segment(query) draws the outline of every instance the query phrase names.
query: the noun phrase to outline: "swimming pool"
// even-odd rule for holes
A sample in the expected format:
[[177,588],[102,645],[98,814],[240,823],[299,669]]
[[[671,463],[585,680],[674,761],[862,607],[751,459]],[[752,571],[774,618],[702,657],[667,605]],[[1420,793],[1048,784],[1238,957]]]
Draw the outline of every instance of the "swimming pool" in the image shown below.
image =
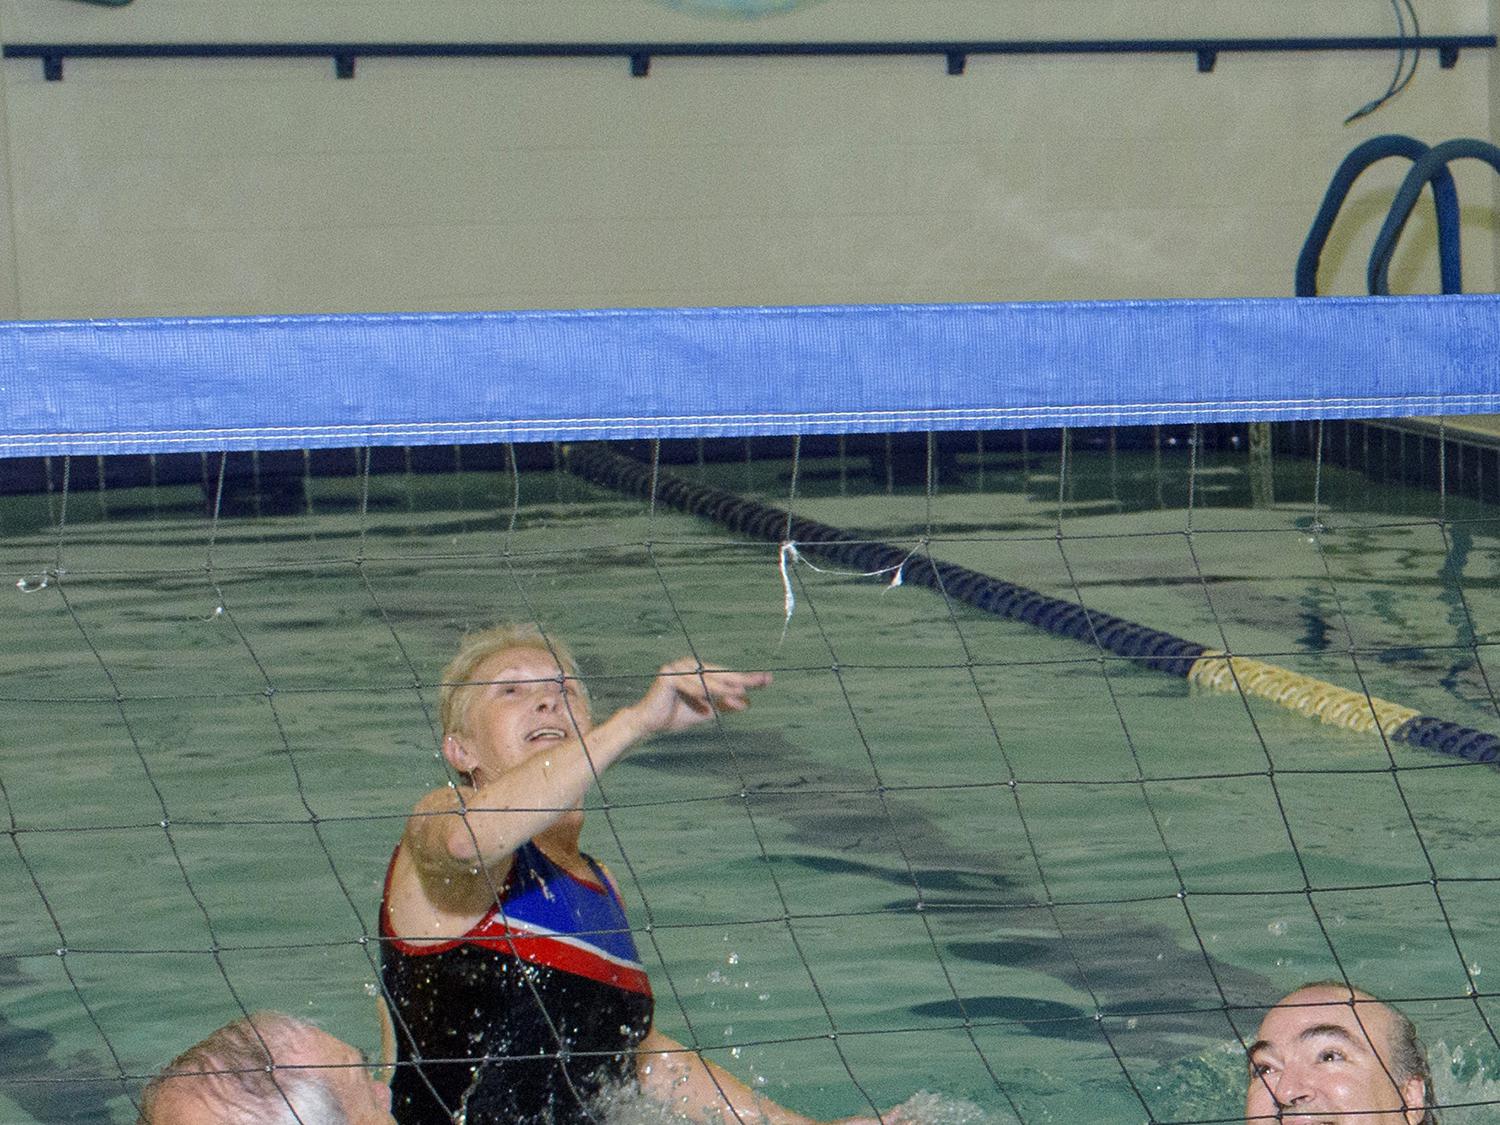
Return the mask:
[[[155,486],[0,499],[0,550],[17,589],[5,602],[5,797],[18,842],[0,861],[1,1118],[25,1122],[129,1120],[123,1087],[244,1007],[278,1006],[374,1049],[372,936],[384,862],[416,795],[441,782],[429,689],[461,630],[505,619],[540,619],[578,651],[599,711],[627,701],[661,662],[683,652],[778,673],[748,716],[642,749],[606,776],[585,842],[620,877],[657,991],[660,1024],[793,1107],[829,1117],[894,1104],[919,1089],[942,1120],[1177,1122],[1235,1119],[1254,1010],[1304,980],[1338,974],[1405,1003],[1431,1042],[1445,1101],[1491,1102],[1500,1053],[1482,1018],[1500,930],[1488,812],[1495,771],[1395,747],[1396,774],[1380,737],[1333,730],[1263,703],[1210,693],[918,590],[794,566],[795,610],[788,621],[777,549],[548,470],[307,478],[260,513],[208,519],[197,487]],[[1243,451],[1099,447],[1077,439],[1065,464],[1053,449],[957,452],[931,488],[854,457],[805,458],[796,468],[796,513],[999,576],[1204,643],[1261,658],[1486,730],[1500,729],[1484,663],[1499,620],[1495,509],[1282,459],[1269,502]],[[761,460],[676,470],[778,504],[792,496],[791,462]]]

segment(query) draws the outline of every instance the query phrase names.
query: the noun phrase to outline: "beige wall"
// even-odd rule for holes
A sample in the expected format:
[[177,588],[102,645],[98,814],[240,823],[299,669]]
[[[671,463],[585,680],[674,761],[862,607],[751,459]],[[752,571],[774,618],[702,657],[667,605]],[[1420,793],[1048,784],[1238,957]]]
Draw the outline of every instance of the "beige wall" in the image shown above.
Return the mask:
[[[941,59],[657,60],[648,79],[631,79],[622,61],[362,61],[355,81],[336,80],[327,61],[69,61],[65,82],[44,83],[36,61],[3,62],[4,213],[0,217],[0,317],[1287,294],[1304,233],[1335,165],[1355,143],[1381,132],[1407,132],[1427,141],[1491,134],[1491,53],[1473,51],[1447,72],[1428,56],[1408,92],[1376,116],[1346,128],[1341,118],[1385,88],[1395,60],[1388,53],[1221,56],[1215,74],[1197,74],[1191,57],[972,58],[963,77],[948,77]],[[792,13],[745,21],[688,14],[664,0],[264,0],[142,0],[118,10],[59,0],[0,0],[0,37],[7,41],[299,40],[876,39],[1391,34],[1386,0],[1147,3],[1143,0],[817,0]],[[1325,258],[1324,289],[1360,293],[1369,245],[1402,169],[1392,164],[1365,177]],[[1493,172],[1473,163],[1460,168],[1469,290],[1494,288]],[[1420,211],[1393,274],[1398,289],[1436,289],[1431,218]],[[1493,26],[1486,0],[1419,3],[1425,32],[1474,33]]]

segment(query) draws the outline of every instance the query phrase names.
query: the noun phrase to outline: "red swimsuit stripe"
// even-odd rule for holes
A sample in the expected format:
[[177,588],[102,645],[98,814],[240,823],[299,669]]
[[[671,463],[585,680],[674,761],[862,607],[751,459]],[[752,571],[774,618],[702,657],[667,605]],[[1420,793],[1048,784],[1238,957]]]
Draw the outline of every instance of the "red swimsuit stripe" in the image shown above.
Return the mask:
[[[381,937],[407,955],[419,957],[441,953],[468,944],[512,955],[523,961],[569,973],[641,995],[651,996],[648,976],[639,962],[610,954],[577,934],[564,934],[535,923],[504,915],[496,905],[460,938],[443,942],[413,943],[396,936],[391,926],[388,912],[389,884],[399,847],[388,868],[385,894],[382,899],[379,922]],[[567,876],[570,880],[594,894],[607,896],[615,905],[623,925],[623,911],[613,887],[596,888],[586,881]],[[508,879],[505,894],[511,890]]]
[[492,913],[464,937],[465,942],[500,952],[510,952],[522,960],[567,972],[643,995],[651,995],[648,977],[640,964],[614,957],[591,946],[580,938],[557,934],[514,920],[509,921]]

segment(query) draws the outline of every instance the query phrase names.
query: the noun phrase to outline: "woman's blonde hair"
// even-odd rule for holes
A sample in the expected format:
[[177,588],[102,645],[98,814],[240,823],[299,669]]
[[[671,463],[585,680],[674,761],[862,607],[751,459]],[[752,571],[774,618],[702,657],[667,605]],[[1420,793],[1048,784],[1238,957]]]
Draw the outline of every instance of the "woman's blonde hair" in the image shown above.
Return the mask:
[[481,664],[495,654],[509,649],[530,649],[539,651],[556,660],[564,676],[575,681],[585,701],[588,694],[580,676],[576,659],[566,644],[546,634],[536,624],[503,624],[464,635],[458,650],[443,670],[439,692],[440,721],[443,734],[463,732],[472,691],[467,690],[479,685],[473,681],[474,674]]

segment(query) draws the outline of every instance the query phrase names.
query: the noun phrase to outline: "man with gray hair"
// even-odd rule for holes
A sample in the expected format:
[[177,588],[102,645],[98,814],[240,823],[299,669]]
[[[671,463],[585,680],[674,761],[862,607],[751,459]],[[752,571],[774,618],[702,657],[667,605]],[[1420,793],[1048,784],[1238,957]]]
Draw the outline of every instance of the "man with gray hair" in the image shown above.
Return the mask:
[[389,1087],[371,1077],[358,1050],[304,1021],[276,1012],[258,1012],[220,1028],[173,1060],[142,1092],[139,1125],[392,1125]]
[[1427,1057],[1410,1020],[1395,1008],[1341,981],[1308,983],[1289,994],[1268,1011],[1249,1050],[1249,1083],[1246,1102],[1246,1121],[1356,1121],[1370,1125],[1437,1125],[1436,1104]]

